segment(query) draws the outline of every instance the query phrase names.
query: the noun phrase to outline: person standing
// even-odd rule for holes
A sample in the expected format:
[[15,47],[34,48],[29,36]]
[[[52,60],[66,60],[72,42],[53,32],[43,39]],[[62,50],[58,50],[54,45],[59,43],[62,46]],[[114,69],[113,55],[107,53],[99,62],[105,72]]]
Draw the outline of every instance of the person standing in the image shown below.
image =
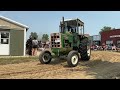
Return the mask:
[[28,50],[28,54],[31,55],[32,55],[32,37],[31,35],[27,41],[27,47],[26,47]]
[[38,45],[38,41],[35,36],[34,39],[32,41],[32,56],[36,56],[37,54]]

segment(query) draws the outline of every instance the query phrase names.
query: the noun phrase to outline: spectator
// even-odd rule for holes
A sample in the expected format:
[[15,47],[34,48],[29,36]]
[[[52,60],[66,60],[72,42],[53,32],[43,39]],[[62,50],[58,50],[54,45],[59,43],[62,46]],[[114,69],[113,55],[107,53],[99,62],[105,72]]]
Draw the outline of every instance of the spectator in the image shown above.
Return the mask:
[[106,46],[104,42],[102,45],[103,50],[105,50]]
[[41,41],[38,41],[38,48],[39,48],[43,47],[41,45]]
[[34,39],[32,41],[32,56],[36,56],[37,55],[38,43],[38,39],[37,41],[35,36]]
[[32,55],[32,36],[30,36],[26,43],[26,47],[28,51],[28,54],[31,55]]
[[111,49],[116,51],[116,46],[114,44],[112,47],[113,48]]

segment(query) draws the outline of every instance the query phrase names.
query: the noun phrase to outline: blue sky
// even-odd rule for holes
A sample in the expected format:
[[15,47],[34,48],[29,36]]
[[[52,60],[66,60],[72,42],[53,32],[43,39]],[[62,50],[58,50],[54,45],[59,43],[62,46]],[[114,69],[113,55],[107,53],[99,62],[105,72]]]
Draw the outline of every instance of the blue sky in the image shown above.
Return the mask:
[[45,33],[49,34],[53,32],[59,32],[59,24],[61,19],[62,21],[62,17],[63,15],[65,19],[76,18],[78,18],[82,20],[85,24],[85,33],[87,33],[91,35],[97,35],[99,33],[100,29],[104,27],[105,26],[109,26],[113,28],[120,28],[120,11],[0,11],[0,15],[11,19],[26,25],[29,26],[29,29],[27,33],[27,38],[28,38],[31,32],[37,32],[39,36]]

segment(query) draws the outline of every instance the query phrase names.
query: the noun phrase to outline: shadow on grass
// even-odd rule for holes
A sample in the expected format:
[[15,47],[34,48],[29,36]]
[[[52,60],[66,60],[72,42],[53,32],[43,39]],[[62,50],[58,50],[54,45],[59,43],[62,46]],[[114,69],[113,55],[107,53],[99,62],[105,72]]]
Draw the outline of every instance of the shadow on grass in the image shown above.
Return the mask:
[[[73,72],[85,71],[86,75],[88,75],[92,76],[96,79],[120,79],[120,62],[112,62],[105,60],[107,61],[100,60],[102,59],[96,60],[84,61],[80,61],[77,67],[69,67],[67,63],[67,60],[63,58],[64,59],[55,58],[55,59],[51,61],[50,65],[57,65],[59,64],[63,66],[67,70],[71,71],[71,73]],[[79,72],[81,73],[83,72]]]
[[88,64],[85,65],[89,68],[86,70],[86,72],[88,75],[92,75],[96,77],[94,78],[101,79],[111,79],[120,78],[120,62],[112,62],[99,60],[96,60],[92,61]]
[[70,73],[77,71],[85,71],[87,75],[93,76],[95,79],[120,79],[120,62],[113,62],[98,60],[93,60],[89,61],[80,61],[77,67],[70,67],[66,64],[63,66],[68,70],[73,72]]
[[59,64],[64,64],[67,60],[64,58],[53,58],[50,64],[52,65]]
[[[65,57],[60,57],[58,58],[53,58],[50,64],[54,64],[53,65],[57,64],[61,64],[62,63],[64,67],[69,67],[67,64],[67,58]],[[81,61],[81,59],[78,60]]]

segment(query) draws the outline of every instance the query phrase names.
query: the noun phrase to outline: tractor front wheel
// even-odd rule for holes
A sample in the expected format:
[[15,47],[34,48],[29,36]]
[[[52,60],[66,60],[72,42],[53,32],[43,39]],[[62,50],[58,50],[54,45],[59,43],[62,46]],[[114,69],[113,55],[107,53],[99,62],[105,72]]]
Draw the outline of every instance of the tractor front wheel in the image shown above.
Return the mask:
[[77,51],[70,51],[67,57],[67,62],[69,67],[74,67],[78,65],[79,59],[79,55]]
[[52,56],[50,52],[48,51],[44,51],[40,53],[42,54],[39,55],[39,61],[43,64],[49,64],[51,62]]

